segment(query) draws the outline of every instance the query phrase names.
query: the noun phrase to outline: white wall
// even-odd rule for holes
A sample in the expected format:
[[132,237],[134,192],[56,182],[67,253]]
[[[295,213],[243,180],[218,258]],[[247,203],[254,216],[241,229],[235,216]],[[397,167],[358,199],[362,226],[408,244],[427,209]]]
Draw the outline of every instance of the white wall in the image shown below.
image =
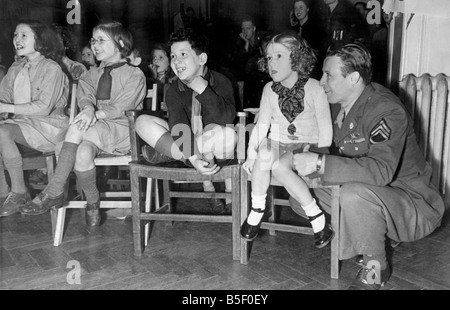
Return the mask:
[[402,57],[403,61],[401,65],[401,76],[412,73],[418,76],[425,73],[433,75],[440,73],[444,73],[450,76],[450,35],[447,33],[450,28],[450,11],[448,18],[423,15],[414,15],[407,29],[406,26],[410,14],[406,14],[404,22],[403,43],[403,53]]

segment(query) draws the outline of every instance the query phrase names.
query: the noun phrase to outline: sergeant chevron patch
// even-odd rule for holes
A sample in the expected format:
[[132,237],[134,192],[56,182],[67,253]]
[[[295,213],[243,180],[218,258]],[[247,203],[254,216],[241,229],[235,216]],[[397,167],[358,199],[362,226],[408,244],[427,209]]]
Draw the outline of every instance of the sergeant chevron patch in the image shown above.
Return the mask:
[[373,144],[378,144],[390,140],[391,130],[384,119],[382,119],[374,128],[371,132],[370,137],[370,143]]

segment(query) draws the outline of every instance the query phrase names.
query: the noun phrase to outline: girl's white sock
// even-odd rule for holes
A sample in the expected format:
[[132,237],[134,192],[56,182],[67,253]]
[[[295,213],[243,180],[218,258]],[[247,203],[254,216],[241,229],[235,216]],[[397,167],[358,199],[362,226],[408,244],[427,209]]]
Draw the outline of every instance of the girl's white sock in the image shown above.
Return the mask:
[[[255,209],[265,210],[266,200],[266,198],[267,194],[261,195],[254,195],[252,192],[251,197],[252,208]],[[264,212],[260,213],[252,210],[248,216],[247,221],[249,225],[255,226],[259,224],[261,220],[264,215]]]
[[[317,215],[321,213],[323,211],[317,206],[315,198],[309,205],[303,206],[302,207],[308,217],[312,217]],[[312,226],[314,233],[320,232],[320,231],[324,229],[325,225],[325,215],[323,214],[312,221],[310,222]]]

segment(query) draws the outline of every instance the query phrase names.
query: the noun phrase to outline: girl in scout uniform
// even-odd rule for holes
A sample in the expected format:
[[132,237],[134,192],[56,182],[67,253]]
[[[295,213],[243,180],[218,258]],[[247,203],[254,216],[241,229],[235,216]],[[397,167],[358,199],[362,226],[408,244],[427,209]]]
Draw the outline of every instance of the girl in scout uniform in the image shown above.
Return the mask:
[[133,48],[133,39],[131,34],[118,22],[99,24],[93,30],[93,36],[90,42],[95,56],[101,63],[99,67],[93,67],[80,78],[77,93],[77,100],[80,111],[69,127],[59,156],[58,163],[54,176],[45,189],[35,198],[19,211],[24,214],[31,215],[41,214],[53,207],[61,207],[64,202],[64,194],[63,187],[73,169],[79,182],[86,196],[87,203],[86,210],[86,221],[88,226],[96,226],[100,224],[99,200],[99,193],[96,183],[96,168],[94,162],[95,157],[102,153],[117,155],[122,155],[128,153],[130,149],[129,129],[125,111],[142,108],[142,103],[146,93],[145,76],[141,70],[128,64],[126,60]]
[[[38,21],[23,21],[18,24],[14,33],[13,43],[18,60],[12,64],[7,74],[0,84],[0,114],[4,120],[0,121],[0,216],[8,216],[17,212],[30,198],[24,181],[22,157],[18,147],[25,147],[44,152],[54,151],[56,144],[63,140],[68,124],[68,118],[64,113],[64,109],[68,96],[68,79],[57,62],[61,61],[58,57],[53,41],[54,33],[45,25]],[[7,169],[11,182],[11,190],[6,182],[5,171]]]

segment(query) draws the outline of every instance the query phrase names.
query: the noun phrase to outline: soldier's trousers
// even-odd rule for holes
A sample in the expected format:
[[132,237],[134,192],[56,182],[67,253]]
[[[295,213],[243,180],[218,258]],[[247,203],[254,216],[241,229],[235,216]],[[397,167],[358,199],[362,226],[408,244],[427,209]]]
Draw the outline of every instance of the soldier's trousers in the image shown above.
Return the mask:
[[[420,239],[428,235],[436,228],[419,210],[412,199],[404,190],[387,186],[376,186],[359,183],[349,183],[342,186],[340,192],[340,203],[341,207],[340,222],[340,228],[339,259],[343,260],[348,259],[360,254],[367,254],[371,255],[384,253],[386,237],[399,242],[408,242]],[[313,194],[320,205],[325,204],[329,205],[330,191],[326,189],[316,189]],[[304,213],[300,205],[291,201],[291,207],[298,214]]]

